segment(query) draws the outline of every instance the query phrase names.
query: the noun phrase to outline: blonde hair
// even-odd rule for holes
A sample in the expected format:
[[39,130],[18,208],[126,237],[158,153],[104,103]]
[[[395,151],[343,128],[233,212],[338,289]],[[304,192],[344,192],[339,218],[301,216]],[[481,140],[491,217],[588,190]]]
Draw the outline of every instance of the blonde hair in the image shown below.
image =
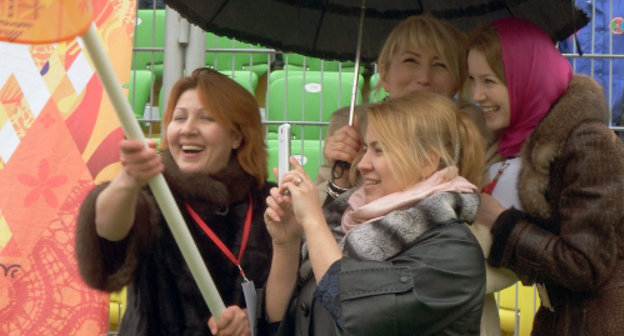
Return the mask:
[[[377,65],[384,65],[385,69],[389,69],[392,57],[407,46],[412,46],[418,49],[422,49],[431,51],[438,55],[447,66],[452,76],[456,86],[455,90],[459,92],[459,96],[461,100],[467,99],[466,82],[467,75],[466,52],[467,38],[465,34],[460,31],[447,21],[436,18],[429,14],[423,14],[409,17],[400,22],[391,32],[386,39],[378,58]],[[379,90],[380,82],[376,85],[375,90]]]
[[452,99],[441,95],[429,92],[415,92],[399,98],[389,99],[381,103],[372,105],[368,109],[367,120],[369,128],[377,135],[380,146],[386,156],[390,171],[407,187],[429,176],[423,176],[422,169],[434,165],[434,155],[440,158],[436,171],[449,166],[458,166],[459,174],[478,187],[482,177],[484,150],[482,137],[466,113],[460,109]]
[[[227,76],[208,68],[195,69],[192,74],[177,81],[171,91],[167,108],[163,117],[163,122],[166,127],[170,124],[176,104],[181,95],[188,90],[197,89],[200,101],[204,107],[210,111],[213,118],[224,128],[241,138],[241,142],[235,153],[241,168],[250,175],[254,176],[259,186],[263,186],[268,176],[268,170],[267,166],[268,154],[264,140],[265,128],[262,124],[257,103],[253,96],[245,89]],[[162,149],[168,149],[168,143],[166,137],[162,141]]]
[[494,73],[503,84],[507,85],[502,54],[502,46],[498,32],[494,25],[490,24],[483,24],[474,28],[469,34],[468,47],[468,51],[473,50],[471,49],[477,50],[483,53],[489,66],[491,67]]

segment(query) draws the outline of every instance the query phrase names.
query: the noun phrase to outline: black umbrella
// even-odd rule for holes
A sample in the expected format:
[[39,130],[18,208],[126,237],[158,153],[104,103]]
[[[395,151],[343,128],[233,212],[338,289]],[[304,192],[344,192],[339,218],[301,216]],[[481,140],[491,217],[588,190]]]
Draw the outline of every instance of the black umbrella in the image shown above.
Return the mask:
[[247,42],[260,44],[280,50],[328,59],[355,60],[355,70],[349,124],[352,125],[360,60],[374,61],[386,37],[399,21],[409,16],[430,12],[435,16],[449,21],[462,31],[467,31],[479,24],[493,21],[498,18],[512,16],[526,19],[543,28],[554,41],[565,38],[588,23],[589,19],[581,10],[575,8],[572,0],[290,0],[164,0],[167,4],[191,22],[205,30]]
[[[257,43],[286,52],[294,52],[322,58],[354,61],[357,48],[357,40],[363,4],[363,0],[164,0],[168,5],[190,21],[205,30],[247,42]],[[466,32],[478,24],[509,16],[524,18],[543,28],[554,41],[563,39],[588,23],[589,19],[583,12],[575,8],[572,0],[366,0],[365,5],[365,20],[361,48],[361,60],[374,61],[386,37],[399,21],[409,16],[429,12],[435,16],[449,21],[461,30]]]
[[[205,30],[247,42],[257,43],[283,51],[328,59],[356,60],[348,125],[352,125],[358,84],[360,60],[375,61],[386,37],[399,21],[409,16],[428,12],[439,18],[448,20],[465,33],[479,24],[491,22],[499,18],[512,16],[527,19],[545,30],[554,41],[564,39],[588,23],[589,19],[583,12],[575,7],[572,0],[164,0],[168,6],[179,12],[181,16]],[[345,162],[335,162],[346,168]]]

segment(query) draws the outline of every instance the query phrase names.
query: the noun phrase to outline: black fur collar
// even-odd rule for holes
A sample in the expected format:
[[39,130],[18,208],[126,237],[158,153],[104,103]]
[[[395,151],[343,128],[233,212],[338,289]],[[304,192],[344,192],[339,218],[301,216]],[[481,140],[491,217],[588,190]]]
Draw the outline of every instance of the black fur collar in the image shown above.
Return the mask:
[[256,183],[254,177],[244,171],[240,166],[234,152],[227,167],[216,173],[210,174],[197,173],[189,174],[181,172],[169,151],[163,151],[162,155],[165,166],[164,176],[174,195],[188,202],[197,212],[213,212],[240,201],[248,194],[251,189],[256,187]]

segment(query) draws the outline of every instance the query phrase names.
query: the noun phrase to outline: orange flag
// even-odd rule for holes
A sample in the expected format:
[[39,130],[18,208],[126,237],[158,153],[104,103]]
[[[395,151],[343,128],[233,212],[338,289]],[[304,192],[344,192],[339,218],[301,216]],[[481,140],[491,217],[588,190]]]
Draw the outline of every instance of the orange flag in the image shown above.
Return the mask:
[[0,0],[0,40],[11,42],[34,44],[50,43],[68,40],[83,34],[88,29],[93,17],[93,8],[91,0]]
[[[103,335],[108,331],[109,295],[86,287],[79,274],[74,249],[77,216],[80,204],[88,191],[99,182],[111,179],[119,169],[118,143],[123,139],[123,132],[92,63],[76,38],[65,42],[32,45],[0,42],[0,336],[48,335],[53,336]],[[123,83],[129,80],[136,2],[132,0],[65,1],[59,0],[0,0],[0,27],[5,27],[6,11],[11,7],[38,4],[40,21],[42,10],[58,3],[93,6],[93,20],[115,72]]]

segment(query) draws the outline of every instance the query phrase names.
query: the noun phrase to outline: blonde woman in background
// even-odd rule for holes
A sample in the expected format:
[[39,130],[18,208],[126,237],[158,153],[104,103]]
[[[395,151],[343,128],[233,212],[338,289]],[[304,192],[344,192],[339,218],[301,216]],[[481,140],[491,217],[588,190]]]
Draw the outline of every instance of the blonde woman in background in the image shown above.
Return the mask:
[[[494,137],[487,131],[481,112],[469,100],[464,88],[467,79],[466,50],[467,37],[448,22],[429,15],[419,15],[407,18],[395,27],[385,41],[377,62],[380,78],[377,89],[382,88],[388,93],[390,98],[400,97],[410,92],[421,91],[435,92],[450,98],[456,97],[457,104],[468,113],[484,136],[486,147],[486,162],[489,162],[491,155],[495,153],[495,144],[490,142]],[[346,171],[334,165],[337,160],[351,164],[360,150],[366,125],[365,115],[366,105],[355,106],[355,126],[348,126],[349,108],[342,108],[333,113],[327,132],[324,148],[325,164],[320,167],[317,181],[321,197],[324,201],[326,196],[332,197],[353,186]]]

